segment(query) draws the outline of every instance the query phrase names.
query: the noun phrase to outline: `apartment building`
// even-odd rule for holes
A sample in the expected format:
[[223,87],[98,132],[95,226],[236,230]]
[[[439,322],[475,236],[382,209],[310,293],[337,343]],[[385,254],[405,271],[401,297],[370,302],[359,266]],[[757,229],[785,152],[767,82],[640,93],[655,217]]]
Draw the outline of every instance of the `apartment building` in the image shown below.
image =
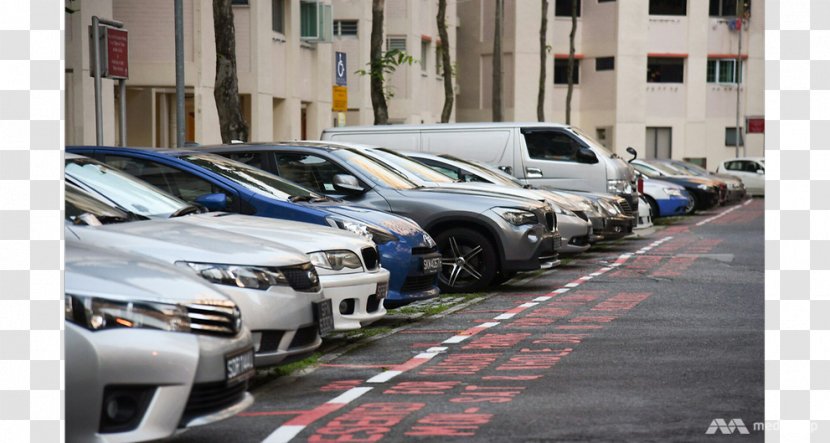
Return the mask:
[[[439,37],[436,18],[438,10],[438,0],[386,0],[384,19],[384,50],[401,49],[414,57],[415,61],[412,65],[401,65],[389,79],[388,85],[391,97],[388,101],[390,123],[431,123],[440,122],[444,99],[443,69],[441,68],[440,51],[446,49]],[[333,50],[347,53],[348,64],[348,109],[346,120],[347,125],[372,124],[374,120],[369,87],[369,76],[354,74],[358,69],[367,69],[370,58],[370,38],[372,26],[372,2],[364,0],[332,0],[334,20]],[[456,62],[456,0],[448,0],[446,14],[451,61]],[[456,119],[453,111],[452,120]]]
[[[331,88],[333,80],[333,56],[331,41],[331,0],[233,0],[239,86],[243,113],[250,126],[249,141],[264,141],[285,139],[318,138],[322,129],[332,125]],[[90,75],[90,51],[87,30],[93,16],[121,21],[129,32],[129,79],[127,83],[127,144],[133,146],[174,146],[176,141],[174,10],[171,0],[75,0],[67,2],[66,25],[66,144],[95,144],[95,130],[93,81]],[[221,142],[218,117],[213,96],[216,61],[211,1],[183,0],[185,79],[185,140],[205,144]],[[114,81],[104,79],[103,84],[104,144],[118,144],[118,88]]]
[[[633,146],[645,157],[687,159],[711,166],[736,155],[736,111],[743,127],[746,117],[764,117],[764,0],[752,0],[748,19],[740,30],[736,29],[736,0],[579,0],[575,40],[577,65],[572,103],[572,122],[621,155],[627,146]],[[535,122],[540,61],[539,56],[540,0],[506,0],[504,14],[503,99],[506,120]],[[458,10],[459,78],[464,79],[458,102],[458,121],[491,121],[492,56],[495,2],[487,0],[468,0]],[[550,0],[547,42],[551,47],[548,58],[545,115],[547,121],[565,122],[566,67],[571,27],[570,0]],[[744,141],[746,155],[763,155],[763,134],[745,134]],[[742,69],[736,75],[738,58]]]

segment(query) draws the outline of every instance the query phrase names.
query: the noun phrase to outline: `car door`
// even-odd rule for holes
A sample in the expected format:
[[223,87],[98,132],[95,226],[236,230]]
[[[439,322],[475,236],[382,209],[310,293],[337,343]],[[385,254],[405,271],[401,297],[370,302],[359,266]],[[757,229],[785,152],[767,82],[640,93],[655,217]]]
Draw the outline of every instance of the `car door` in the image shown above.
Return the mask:
[[605,164],[601,161],[593,164],[581,163],[576,156],[579,148],[588,147],[571,134],[564,130],[555,128],[521,128],[520,149],[522,153],[522,169],[514,171],[513,175],[522,179],[525,183],[540,187],[567,189],[585,191],[606,191],[605,178]]
[[202,195],[220,193],[225,194],[227,198],[227,204],[226,211],[231,212],[253,213],[249,210],[241,211],[248,206],[243,203],[238,193],[234,190],[187,171],[149,159],[108,153],[102,153],[96,156],[101,161],[109,165],[122,170],[157,187],[163,191],[178,197],[186,202],[193,202]]
[[274,152],[274,162],[269,171],[282,177],[321,194],[346,200],[362,206],[369,207],[391,212],[391,208],[385,198],[381,195],[367,183],[357,178],[365,191],[361,193],[345,194],[334,188],[334,176],[340,174],[352,175],[348,170],[339,164],[336,160],[316,154],[303,152]]
[[742,160],[742,173],[741,178],[744,182],[750,193],[757,194],[763,194],[764,186],[764,167],[755,161],[751,160]]

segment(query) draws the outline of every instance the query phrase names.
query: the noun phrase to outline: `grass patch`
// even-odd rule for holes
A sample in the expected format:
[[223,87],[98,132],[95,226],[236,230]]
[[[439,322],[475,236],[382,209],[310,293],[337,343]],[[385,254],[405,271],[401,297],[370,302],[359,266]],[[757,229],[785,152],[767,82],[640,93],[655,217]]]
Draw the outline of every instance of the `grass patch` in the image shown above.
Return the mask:
[[322,355],[319,353],[315,353],[304,359],[269,369],[270,375],[279,376],[286,376],[315,364]]
[[482,297],[482,293],[463,293],[461,294],[443,294],[436,298],[422,302],[418,302],[395,309],[389,310],[389,314],[401,314],[408,315],[421,314],[426,317],[439,314],[453,307],[478,297]]
[[345,336],[350,339],[354,339],[367,337],[371,337],[383,334],[389,332],[394,328],[386,326],[379,326],[375,327],[369,326],[363,328],[346,332]]

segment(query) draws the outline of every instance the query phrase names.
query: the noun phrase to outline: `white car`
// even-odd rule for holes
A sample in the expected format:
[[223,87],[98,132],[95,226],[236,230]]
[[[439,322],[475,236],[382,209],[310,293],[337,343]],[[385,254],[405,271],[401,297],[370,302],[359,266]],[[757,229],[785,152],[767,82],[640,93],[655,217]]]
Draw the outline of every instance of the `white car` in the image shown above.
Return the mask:
[[741,179],[745,186],[748,193],[755,195],[765,195],[765,190],[764,182],[765,176],[765,159],[762,157],[744,157],[724,161],[717,167],[716,172],[719,173],[732,175]]
[[278,244],[239,234],[164,220],[143,220],[126,222],[136,217],[99,201],[72,184],[67,184],[65,195],[65,238],[67,243],[80,242],[117,249],[123,252],[144,255],[189,271],[213,283],[236,302],[254,338],[255,362],[257,366],[268,366],[307,356],[321,345],[321,334],[333,327],[331,300],[324,299],[316,270],[303,253]]
[[203,213],[197,208],[126,173],[89,158],[67,153],[65,157],[65,176],[66,180],[113,205],[145,217],[179,222],[241,234],[279,243],[306,253],[318,272],[325,297],[332,300],[334,311],[334,329],[339,331],[359,329],[385,316],[384,300],[388,290],[389,272],[380,267],[378,252],[372,241],[340,229],[313,224],[219,212]]
[[168,437],[186,428],[211,423],[237,414],[253,403],[253,397],[246,392],[248,381],[254,370],[251,333],[242,323],[239,310],[231,300],[203,280],[169,265],[142,257],[70,242],[66,248],[65,279],[66,439],[69,443],[144,441]]

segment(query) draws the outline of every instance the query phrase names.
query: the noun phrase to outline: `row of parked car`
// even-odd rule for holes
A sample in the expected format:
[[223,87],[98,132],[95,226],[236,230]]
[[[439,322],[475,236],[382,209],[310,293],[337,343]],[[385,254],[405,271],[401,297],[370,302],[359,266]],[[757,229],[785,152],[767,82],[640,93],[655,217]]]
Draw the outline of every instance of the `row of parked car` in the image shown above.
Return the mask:
[[[630,235],[643,212],[658,216],[682,214],[743,197],[740,180],[718,176],[692,177],[692,166],[639,160],[629,164],[569,126],[505,124],[484,138],[478,137],[485,128],[443,124],[439,128],[471,137],[470,146],[440,152],[435,144],[390,148],[377,146],[376,131],[395,144],[401,140],[385,127],[323,132],[324,141],[245,144],[170,149],[67,146],[65,169],[67,432],[69,441],[110,440],[136,441],[162,438],[189,427],[210,423],[236,414],[253,403],[246,386],[255,369],[303,359],[319,347],[327,333],[361,328],[383,317],[387,309],[438,296],[440,292],[474,292],[499,284],[522,272],[555,267],[561,254],[579,254],[596,243]],[[558,165],[562,173],[514,162],[487,161],[494,150],[506,151],[516,136],[523,154],[546,158],[545,168]],[[520,168],[534,177],[512,175]],[[351,134],[348,141],[337,140],[337,134]],[[553,186],[538,179],[557,177]]]

